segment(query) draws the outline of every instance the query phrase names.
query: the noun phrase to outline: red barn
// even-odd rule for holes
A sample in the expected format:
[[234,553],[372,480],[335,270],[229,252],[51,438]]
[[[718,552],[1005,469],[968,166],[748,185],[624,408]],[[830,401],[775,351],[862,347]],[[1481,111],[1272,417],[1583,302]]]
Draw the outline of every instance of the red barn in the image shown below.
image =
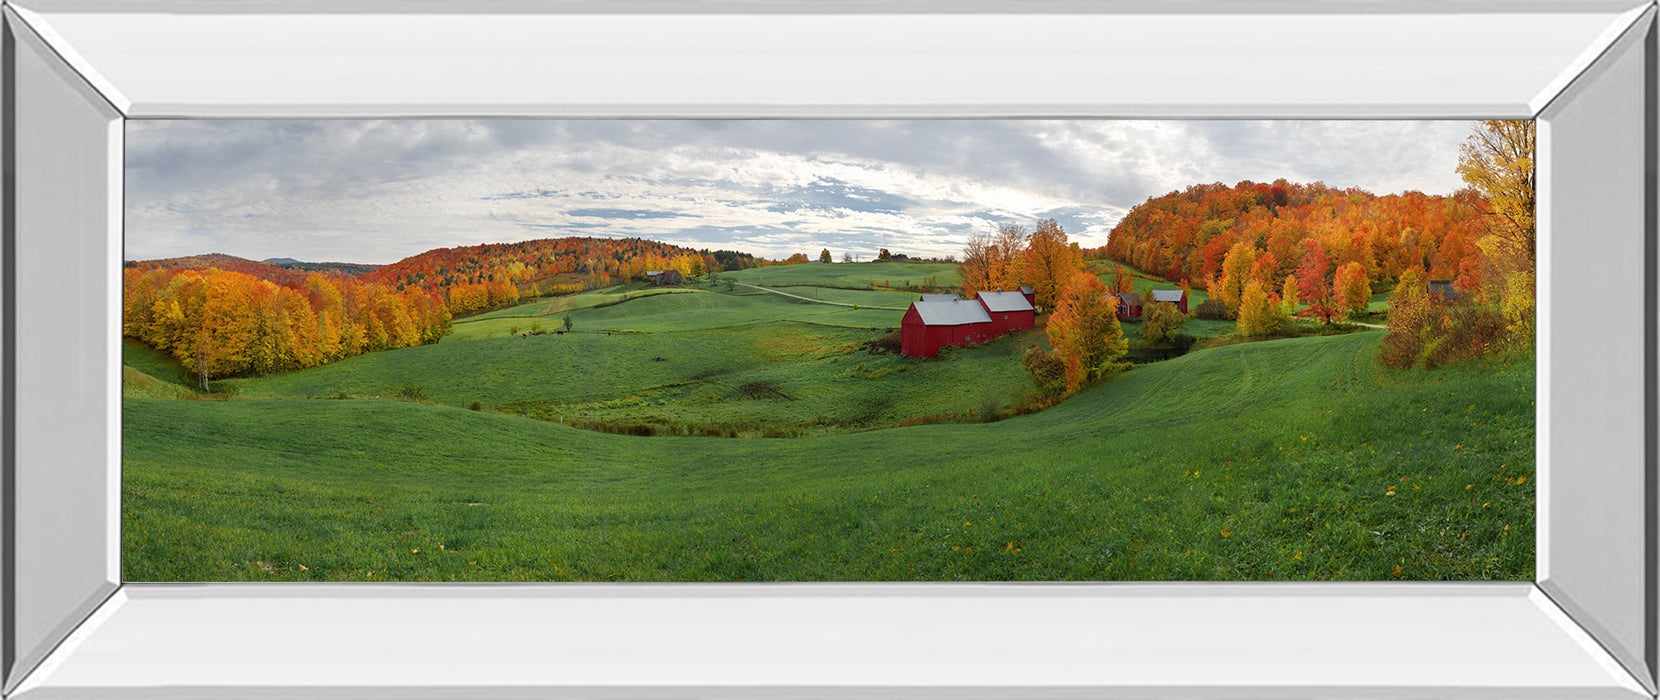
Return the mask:
[[1142,309],[1139,298],[1136,294],[1130,293],[1108,292],[1107,296],[1117,301],[1116,315],[1119,320],[1142,317]]
[[977,299],[985,308],[991,319],[993,335],[999,335],[1029,329],[1035,326],[1035,311],[1032,305],[1022,293],[1018,292],[978,292]]
[[953,295],[928,295],[935,297],[946,296],[950,299],[926,299],[913,302],[901,322],[902,354],[914,357],[934,357],[940,348],[948,345],[965,346],[988,340],[995,335],[992,331],[992,319],[981,302],[957,298]]
[[1018,291],[1027,299],[1028,303],[1035,308],[1035,291],[1033,287],[1029,286],[1021,286]]
[[1188,296],[1185,290],[1178,289],[1176,290],[1153,290],[1152,295],[1155,302],[1162,302],[1175,303],[1179,311],[1184,314],[1188,313]]

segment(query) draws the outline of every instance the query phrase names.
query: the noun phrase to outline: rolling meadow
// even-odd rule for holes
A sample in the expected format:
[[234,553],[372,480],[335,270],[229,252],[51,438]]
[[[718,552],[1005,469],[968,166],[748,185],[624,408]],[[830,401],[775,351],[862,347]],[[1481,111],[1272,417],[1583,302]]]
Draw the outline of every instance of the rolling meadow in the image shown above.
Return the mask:
[[[122,573],[127,581],[522,581],[1253,580],[1531,579],[1533,575],[1533,365],[1531,357],[1495,356],[1430,370],[1379,365],[1380,330],[1209,345],[1171,360],[1139,364],[1049,406],[1020,362],[1027,349],[1050,347],[1041,327],[923,360],[900,355],[890,346],[915,286],[955,287],[956,264],[876,262],[755,267],[661,288],[631,281],[529,300],[454,319],[441,341],[367,352],[314,366],[201,382],[171,356],[132,338],[124,345]],[[1185,331],[1202,339],[1232,334],[1234,322],[1193,318]],[[1140,275],[1137,288],[1176,288],[1160,277]]]

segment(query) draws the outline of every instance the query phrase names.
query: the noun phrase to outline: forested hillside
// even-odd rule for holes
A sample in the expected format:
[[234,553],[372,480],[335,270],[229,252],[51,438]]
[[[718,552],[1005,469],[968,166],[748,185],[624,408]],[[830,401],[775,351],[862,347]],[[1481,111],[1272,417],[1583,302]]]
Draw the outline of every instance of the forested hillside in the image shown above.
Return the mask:
[[1487,200],[1468,188],[1450,196],[1432,196],[1417,192],[1379,196],[1357,189],[1331,189],[1321,183],[1299,184],[1280,179],[1272,183],[1241,182],[1231,187],[1220,183],[1193,186],[1150,199],[1132,209],[1116,226],[1104,251],[1094,251],[1177,281],[1186,280],[1196,287],[1207,289],[1224,275],[1223,264],[1234,244],[1243,242],[1259,251],[1254,262],[1262,279],[1277,282],[1296,272],[1306,251],[1305,240],[1314,240],[1335,270],[1349,263],[1360,263],[1373,284],[1393,283],[1406,270],[1421,266],[1432,279],[1453,279],[1460,290],[1477,291],[1487,273],[1478,241],[1489,233],[1486,221],[1490,208]]

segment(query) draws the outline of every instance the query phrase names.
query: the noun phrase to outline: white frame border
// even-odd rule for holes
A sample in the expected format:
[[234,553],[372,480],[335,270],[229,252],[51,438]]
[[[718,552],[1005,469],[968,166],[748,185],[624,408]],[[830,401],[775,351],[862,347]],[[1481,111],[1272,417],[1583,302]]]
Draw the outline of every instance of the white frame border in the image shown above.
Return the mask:
[[[1618,20],[1537,92],[1505,103],[1320,104],[1073,103],[645,104],[606,102],[435,107],[418,102],[255,104],[153,100],[123,92],[96,51],[78,52],[73,31],[54,32],[54,19],[127,5],[88,0],[6,3],[6,46],[4,307],[3,392],[4,478],[0,480],[0,693],[7,697],[171,697],[181,692],[228,697],[777,696],[822,696],[1449,697],[1654,697],[1656,684],[1655,350],[1656,46],[1652,2],[1537,0],[1508,13],[1605,13]],[[108,281],[120,264],[120,126],[123,117],[490,116],[765,116],[1437,117],[1541,118],[1539,583],[1396,584],[794,585],[754,586],[638,585],[449,586],[119,584],[119,517],[72,528],[59,538],[80,564],[105,571],[75,603],[41,602],[63,618],[47,632],[23,630],[38,592],[67,583],[30,555],[42,533],[27,526],[58,506],[52,493],[86,493],[87,483],[52,482],[19,407],[42,405],[27,377],[54,351],[95,379],[119,370],[119,295]],[[1570,223],[1593,215],[1584,199],[1615,191],[1597,225],[1611,234],[1585,245],[1619,255],[1629,274],[1606,282],[1629,299],[1619,310],[1646,320],[1624,338],[1643,349],[1574,375],[1564,358],[1583,358],[1571,317],[1551,312],[1555,289],[1584,283],[1575,254],[1550,248],[1553,214]],[[27,134],[88,146],[108,167],[68,174],[49,171],[16,133],[40,108],[15,52],[32,51],[68,89],[64,111],[91,115],[91,126]],[[65,290],[84,292],[64,333],[103,343],[37,342],[39,303],[23,297],[36,251],[65,252],[80,263]],[[60,440],[84,431],[105,479],[89,485],[107,504],[119,503],[119,382],[105,382],[64,403],[63,410],[92,408]],[[1294,0],[1250,6],[1217,0],[1179,7],[1183,14],[1377,15],[1448,12],[1436,2],[1334,6]],[[1553,405],[1571,405],[1572,385],[1551,384],[1553,376],[1606,386],[1636,411],[1635,423],[1608,416],[1609,435],[1598,434]],[[1573,144],[1642,143],[1612,154],[1620,180],[1552,176],[1551,139]],[[371,630],[355,642],[396,651],[395,659],[332,646],[303,621],[323,610]],[[321,4],[253,2],[229,11],[177,1],[145,5],[151,18],[221,12],[313,13],[331,19]],[[961,647],[985,625],[953,622],[987,607],[1023,612],[1032,623],[1000,622],[1009,637]],[[947,3],[913,0],[896,11],[943,17],[965,12],[1024,14],[1001,2]],[[1569,474],[1550,468],[1552,449],[1598,449],[1599,441],[1615,444]],[[264,642],[227,625],[224,604],[253,611]],[[554,622],[591,636],[591,646],[565,644],[533,633]],[[1572,112],[1581,103],[1614,110],[1603,136]],[[104,198],[90,220],[67,215],[79,187]],[[398,621],[423,609],[440,620],[418,630],[442,640],[412,639]],[[1129,2],[1105,9],[1125,16],[1170,11],[1156,2]],[[889,12],[848,4],[812,11],[855,18]],[[1096,3],[1049,0],[1044,11],[1097,13]],[[627,9],[643,18],[685,7],[641,0]],[[576,16],[616,9],[577,0],[553,10]],[[756,11],[750,4],[694,4],[697,14]],[[1490,2],[1468,0],[1451,8],[1501,15]],[[1255,650],[1268,655],[1249,668],[1228,663]],[[353,7],[394,17],[399,11],[364,0]],[[502,667],[477,656],[484,651],[519,660]],[[1434,659],[1409,651],[1445,639]],[[496,0],[495,11],[526,11],[516,0]],[[68,178],[70,194],[38,196]],[[424,2],[422,12],[468,13]],[[1621,582],[1613,588],[1585,583],[1596,576]],[[1626,100],[1634,74],[1643,96]],[[952,649],[960,659],[936,659],[937,649]],[[788,16],[805,4],[763,11]],[[1360,624],[1387,630],[1357,637]],[[1503,649],[1512,659],[1476,658]],[[1198,607],[1207,620],[1182,620]]]

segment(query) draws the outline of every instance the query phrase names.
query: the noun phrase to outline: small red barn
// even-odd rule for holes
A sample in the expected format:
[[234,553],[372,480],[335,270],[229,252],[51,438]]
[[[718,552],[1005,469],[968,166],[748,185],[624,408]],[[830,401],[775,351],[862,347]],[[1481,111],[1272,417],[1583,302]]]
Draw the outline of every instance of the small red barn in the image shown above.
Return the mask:
[[1018,291],[1027,299],[1028,304],[1033,306],[1035,309],[1035,291],[1033,287],[1029,286],[1021,286]]
[[1188,313],[1188,307],[1187,294],[1185,290],[1177,289],[1175,290],[1153,290],[1152,293],[1154,301],[1164,303],[1173,303],[1177,305],[1178,310],[1184,314]]
[[1142,317],[1142,309],[1139,297],[1132,293],[1108,292],[1107,296],[1117,301],[1116,316],[1121,320]]
[[903,318],[901,326],[902,354],[914,357],[934,357],[941,347],[949,345],[964,346],[986,341],[994,336],[991,317],[979,301],[959,299],[953,295],[929,295],[937,297],[946,296],[950,299],[926,299],[913,302]]
[[1035,311],[1032,305],[1021,292],[984,292],[978,293],[976,298],[985,308],[991,320],[993,335],[999,335],[1029,329],[1035,325]]

